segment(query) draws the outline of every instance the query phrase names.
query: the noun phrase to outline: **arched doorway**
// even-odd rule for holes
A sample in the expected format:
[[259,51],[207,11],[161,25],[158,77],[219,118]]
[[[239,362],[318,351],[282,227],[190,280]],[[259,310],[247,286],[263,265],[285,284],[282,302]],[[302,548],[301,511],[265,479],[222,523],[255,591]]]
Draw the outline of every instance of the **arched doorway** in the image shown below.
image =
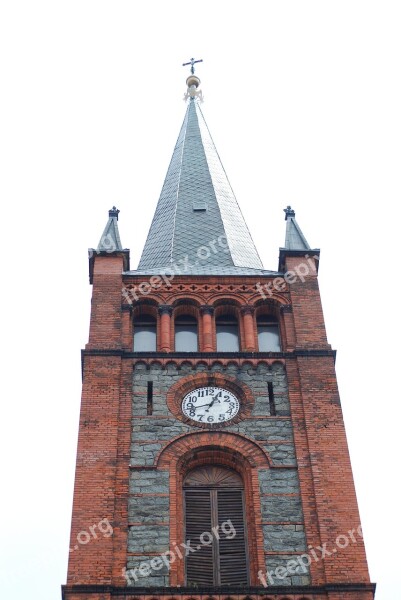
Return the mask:
[[187,555],[185,572],[187,585],[207,586],[248,584],[249,580],[248,558],[244,509],[244,488],[241,476],[235,470],[219,465],[203,465],[188,472],[183,483],[184,500],[185,540],[190,540],[191,548]]

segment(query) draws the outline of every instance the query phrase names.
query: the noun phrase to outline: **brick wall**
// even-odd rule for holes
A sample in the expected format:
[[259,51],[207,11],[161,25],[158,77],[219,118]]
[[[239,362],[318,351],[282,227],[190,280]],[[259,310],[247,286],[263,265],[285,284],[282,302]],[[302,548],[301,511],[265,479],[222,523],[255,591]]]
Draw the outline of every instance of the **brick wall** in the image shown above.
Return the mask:
[[[323,597],[332,600],[373,599],[362,538],[357,533],[359,518],[335,375],[333,355],[327,342],[316,275],[314,271],[262,301],[257,289],[257,280],[250,278],[221,278],[177,277],[171,286],[145,298],[150,311],[162,304],[180,308],[186,297],[197,307],[227,299],[236,307],[240,325],[241,343],[245,344],[244,325],[239,307],[244,304],[256,311],[266,308],[280,319],[283,353],[276,357],[259,359],[257,352],[229,358],[206,357],[175,360],[174,353],[141,362],[132,352],[132,322],[130,305],[121,304],[123,258],[111,255],[95,257],[90,335],[83,362],[83,387],[67,588],[63,589],[66,600],[118,598],[118,589],[127,585],[122,569],[134,569],[182,541],[182,474],[192,466],[214,461],[238,470],[245,483],[248,534],[252,567],[251,584],[263,589],[257,575],[259,568],[269,577],[269,597],[279,600],[279,586],[296,598]],[[211,374],[232,380],[247,388],[252,398],[249,411],[221,432],[193,427],[168,409],[167,392],[182,379]],[[169,570],[165,567],[131,582],[128,597],[136,598],[135,586],[183,586],[183,571],[178,562]],[[283,577],[276,578],[275,572],[306,552],[313,556],[308,570],[296,565]],[[270,415],[267,382],[274,384],[276,415]],[[147,415],[147,381],[153,381],[153,415]],[[287,257],[287,268],[296,269],[303,257]],[[322,558],[318,549],[326,545],[330,553]],[[203,336],[203,320],[199,319],[199,334]],[[169,339],[171,348],[174,340],[171,329]],[[114,528],[110,536],[107,522]]]

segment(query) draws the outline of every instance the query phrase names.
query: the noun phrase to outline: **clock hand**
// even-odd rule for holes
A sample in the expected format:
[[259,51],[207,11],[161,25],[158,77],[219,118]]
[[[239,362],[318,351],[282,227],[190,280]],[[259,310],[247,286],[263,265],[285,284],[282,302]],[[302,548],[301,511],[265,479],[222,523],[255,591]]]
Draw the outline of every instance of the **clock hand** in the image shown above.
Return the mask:
[[219,402],[221,401],[219,400],[217,400],[218,394],[217,395],[213,397],[211,402],[203,405],[194,406],[195,410],[202,407],[208,406],[209,408],[213,405],[216,400]]
[[209,410],[217,400],[217,403],[220,403],[220,399],[218,399],[218,393],[217,395],[213,397],[212,401],[208,406],[210,407],[204,412],[209,412]]
[[195,410],[202,407],[209,406],[209,408],[211,404],[210,403],[208,404],[201,405],[197,406],[194,406]]

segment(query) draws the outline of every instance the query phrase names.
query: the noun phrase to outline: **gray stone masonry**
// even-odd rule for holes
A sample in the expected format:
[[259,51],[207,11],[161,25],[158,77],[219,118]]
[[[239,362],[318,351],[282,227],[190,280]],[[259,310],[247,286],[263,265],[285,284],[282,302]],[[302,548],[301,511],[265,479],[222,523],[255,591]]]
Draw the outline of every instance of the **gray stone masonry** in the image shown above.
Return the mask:
[[144,555],[139,557],[128,557],[126,578],[127,585],[141,587],[157,587],[169,585],[169,570],[165,562],[161,559],[157,561],[155,556]]
[[298,474],[296,469],[282,469],[276,468],[278,469],[264,469],[259,471],[259,480],[261,492],[263,494],[299,494],[299,483]]
[[305,555],[295,555],[270,556],[266,557],[266,581],[267,585],[280,585],[285,586],[310,585],[310,571]]
[[301,501],[299,496],[261,496],[261,503],[262,521],[276,522],[280,523],[283,522],[302,522],[303,520]]
[[156,523],[169,523],[169,497],[152,496],[131,496],[128,503],[128,514],[130,522],[141,523],[147,523],[151,524]]
[[[135,468],[131,471],[128,510],[130,523],[137,524],[130,527],[128,539],[128,553],[140,553],[140,556],[129,556],[127,582],[131,586],[169,586],[169,573],[167,567],[156,562],[156,568],[151,568],[151,560],[169,550],[169,472],[144,469],[140,467],[154,467],[157,456],[169,441],[188,432],[198,432],[199,428],[188,425],[175,418],[167,409],[166,396],[171,386],[187,375],[207,370],[204,365],[193,371],[189,365],[179,369],[171,363],[166,370],[157,365],[147,368],[143,363],[134,368],[133,381],[131,464]],[[268,455],[274,467],[260,470],[259,475],[264,542],[265,551],[270,553],[266,560],[266,569],[274,572],[277,567],[285,567],[288,561],[294,558],[293,552],[301,554],[305,551],[306,544],[295,453],[286,374],[283,365],[276,363],[270,368],[263,364],[254,369],[249,364],[240,369],[234,365],[222,371],[219,365],[212,367],[211,372],[220,371],[244,383],[251,389],[255,402],[251,417],[223,429],[228,432],[236,433],[259,442]],[[274,575],[276,585],[301,585],[309,583],[308,570],[302,565],[298,564],[281,578]],[[149,380],[153,382],[153,415],[147,415],[147,393]],[[268,392],[268,382],[273,384],[276,415],[271,415]]]
[[140,526],[130,527],[128,535],[128,552],[147,554],[149,552],[161,553],[166,552],[169,548],[169,528],[164,526],[152,525],[145,524]]
[[155,494],[156,493],[169,493],[169,473],[166,471],[157,471],[135,470],[131,472],[130,483],[130,494],[147,493]]
[[264,541],[265,550],[283,552],[291,550],[295,552],[298,551],[303,552],[306,548],[306,544],[304,530],[303,526],[293,524],[283,525],[275,524],[273,525],[263,525]]

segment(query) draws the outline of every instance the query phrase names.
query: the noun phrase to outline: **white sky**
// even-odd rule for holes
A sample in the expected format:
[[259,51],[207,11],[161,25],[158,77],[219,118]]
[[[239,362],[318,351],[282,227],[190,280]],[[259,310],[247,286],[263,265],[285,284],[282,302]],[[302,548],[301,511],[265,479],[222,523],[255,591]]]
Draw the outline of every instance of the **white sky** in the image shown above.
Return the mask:
[[265,267],[277,269],[278,247],[283,244],[285,227],[283,208],[290,203],[311,246],[321,248],[320,282],[329,340],[338,353],[337,371],[372,580],[379,582],[376,600],[393,600],[399,567],[399,401],[397,353],[400,339],[398,254],[401,140],[400,29],[401,4],[395,1],[203,1],[43,1],[4,0],[0,7],[0,153],[3,251],[2,340],[3,351],[2,518],[1,595],[8,599],[46,600],[60,599],[60,584],[65,583],[81,383],[80,352],[87,340],[91,288],[88,283],[87,247],[97,245],[113,203],[121,210],[119,224],[123,245],[130,248],[133,269],[138,261],[185,111],[183,96],[187,71],[180,64],[193,56],[205,61],[196,71],[202,80],[205,117]]

